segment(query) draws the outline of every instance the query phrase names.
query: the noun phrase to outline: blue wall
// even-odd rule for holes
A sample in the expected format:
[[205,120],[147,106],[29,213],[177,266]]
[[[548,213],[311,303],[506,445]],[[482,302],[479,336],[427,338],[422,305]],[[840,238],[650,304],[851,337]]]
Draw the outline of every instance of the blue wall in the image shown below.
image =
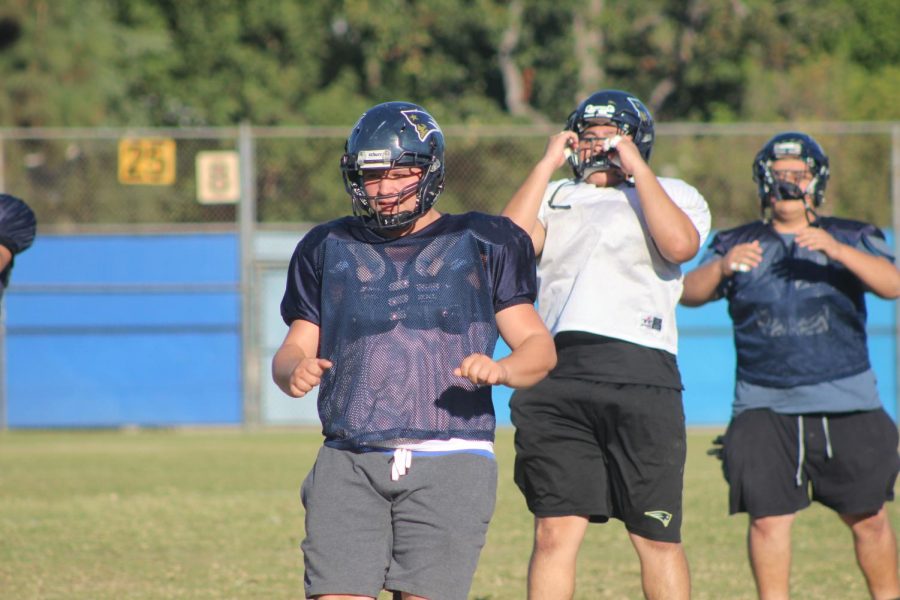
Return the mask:
[[[7,419],[10,427],[237,424],[242,420],[242,402],[238,244],[235,234],[41,236],[30,250],[17,258],[12,284],[5,297],[7,330]],[[680,349],[679,362],[686,388],[684,396],[687,420],[690,425],[725,424],[729,418],[735,358],[725,302],[717,302],[698,309],[679,308]],[[894,304],[868,295],[870,350],[884,405],[896,419],[895,351],[893,342]],[[509,424],[509,388],[499,387],[493,391],[499,424]],[[263,299],[275,311],[280,297]],[[509,352],[501,341],[496,355]],[[113,286],[101,294],[100,286]]]
[[7,329],[7,416],[9,427],[154,425],[239,423],[241,419],[240,316],[237,245],[234,234],[191,235],[85,236],[42,236],[17,261],[5,302]]

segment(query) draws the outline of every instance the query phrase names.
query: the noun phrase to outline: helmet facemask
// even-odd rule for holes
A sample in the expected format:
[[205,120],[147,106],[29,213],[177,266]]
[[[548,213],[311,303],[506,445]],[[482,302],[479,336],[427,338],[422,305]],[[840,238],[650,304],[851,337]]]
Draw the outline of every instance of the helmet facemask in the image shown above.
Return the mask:
[[[648,110],[639,99],[629,93],[617,90],[605,90],[596,93],[584,100],[568,117],[565,129],[577,133],[580,139],[588,128],[597,125],[614,125],[617,129],[617,135],[631,137],[645,161],[649,161],[654,139],[654,123]],[[615,156],[609,157],[609,148],[604,145],[604,140],[599,139],[588,148],[579,145],[579,152],[573,152],[567,157],[576,179],[580,180],[597,171],[619,170],[621,166]]]
[[[363,150],[355,157],[348,154],[342,160],[342,169],[346,188],[351,197],[353,214],[361,218],[367,227],[378,230],[393,230],[402,229],[410,225],[430,209],[443,187],[443,182],[439,176],[442,172],[439,158],[431,156],[406,153],[391,161],[389,151],[373,150]],[[421,169],[419,180],[397,192],[380,195],[368,195],[363,178],[367,170],[388,170],[401,167],[417,167]],[[395,199],[399,202],[414,194],[417,202],[412,209],[393,213],[385,213],[378,210],[378,202]]]
[[804,200],[808,197],[816,198],[816,188],[819,178],[808,171],[804,171],[804,175],[809,174],[811,177],[805,188],[801,187],[796,181],[801,178],[794,176],[795,181],[791,181],[783,177],[779,177],[769,163],[766,167],[766,178],[770,180],[769,187],[771,191],[770,197],[774,197],[778,201]]
[[[569,154],[567,159],[577,179],[585,179],[595,172],[604,172],[622,168],[617,156],[610,156],[608,141],[615,135],[621,136],[628,135],[627,127],[623,127],[621,123],[596,121],[587,123],[579,132],[579,142],[577,148]],[[583,137],[586,130],[595,125],[610,125],[616,127],[616,133],[608,137],[599,137],[595,136]]]

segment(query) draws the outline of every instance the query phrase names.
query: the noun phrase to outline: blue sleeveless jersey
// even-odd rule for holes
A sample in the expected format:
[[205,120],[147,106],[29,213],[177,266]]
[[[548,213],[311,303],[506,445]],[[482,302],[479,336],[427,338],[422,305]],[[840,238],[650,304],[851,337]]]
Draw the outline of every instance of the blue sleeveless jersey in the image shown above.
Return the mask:
[[[761,386],[785,388],[831,381],[861,373],[870,368],[867,345],[865,290],[860,280],[842,265],[831,261],[821,252],[801,248],[794,243],[787,243],[768,225],[760,221],[721,232],[710,242],[710,249],[722,257],[735,245],[759,240],[763,253],[762,265],[746,273],[739,272],[722,284],[719,293],[728,299],[737,355],[737,379]],[[865,246],[866,237],[884,238],[881,231],[869,224],[840,218],[821,217],[815,223],[839,241],[852,247]]]
[[490,386],[477,386],[452,372],[472,352],[492,356],[498,335],[495,314],[508,307],[536,301],[535,259],[531,239],[507,218],[475,213],[444,215],[421,231],[390,240],[364,227],[357,217],[348,217],[317,226],[300,241],[291,260],[281,312],[287,325],[300,318],[320,326],[320,356],[334,362],[321,381],[317,405],[327,446],[360,449],[388,441],[392,443],[455,438],[493,441],[495,423]]

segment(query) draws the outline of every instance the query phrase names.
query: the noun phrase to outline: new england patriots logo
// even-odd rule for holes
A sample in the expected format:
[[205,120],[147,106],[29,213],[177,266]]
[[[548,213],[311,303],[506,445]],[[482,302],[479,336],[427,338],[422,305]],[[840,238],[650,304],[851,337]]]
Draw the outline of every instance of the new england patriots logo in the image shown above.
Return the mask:
[[401,110],[404,117],[415,129],[419,140],[424,142],[431,133],[436,132],[441,133],[440,128],[432,116],[423,110],[419,109]]
[[673,516],[672,514],[666,511],[661,510],[645,511],[644,515],[660,521],[664,527],[667,527]]

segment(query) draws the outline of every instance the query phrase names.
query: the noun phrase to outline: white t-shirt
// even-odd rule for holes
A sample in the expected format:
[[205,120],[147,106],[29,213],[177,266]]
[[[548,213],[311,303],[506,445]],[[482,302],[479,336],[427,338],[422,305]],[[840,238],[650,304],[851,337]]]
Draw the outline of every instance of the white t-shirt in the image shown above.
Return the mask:
[[[660,255],[648,231],[635,188],[624,184],[613,188],[601,188],[588,183],[560,180],[549,183],[538,216],[546,231],[546,239],[537,267],[539,289],[538,311],[553,335],[562,331],[582,331],[610,337],[677,354],[677,336],[675,308],[681,295],[683,275],[679,264],[671,263]],[[697,189],[678,179],[659,178],[662,187],[695,225],[703,245],[710,231],[711,217],[706,201]]]

